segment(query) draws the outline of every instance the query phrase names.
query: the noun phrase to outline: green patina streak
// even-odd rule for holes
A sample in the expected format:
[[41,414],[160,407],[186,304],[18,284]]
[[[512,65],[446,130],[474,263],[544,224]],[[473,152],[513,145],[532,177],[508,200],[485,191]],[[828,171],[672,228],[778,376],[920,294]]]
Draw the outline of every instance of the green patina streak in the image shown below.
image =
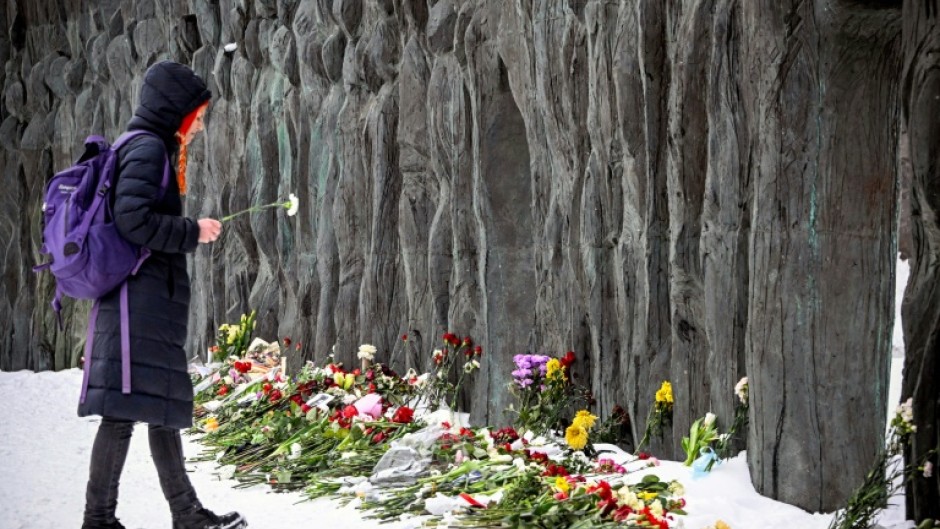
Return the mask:
[[317,205],[318,209],[322,207],[324,199],[327,182],[329,165],[329,159],[327,155],[327,146],[323,144],[322,123],[317,123],[313,128],[311,132],[310,148],[311,150],[311,166],[316,167],[317,195]]
[[[295,193],[293,171],[293,153],[291,147],[289,130],[287,124],[288,119],[284,111],[284,99],[286,95],[285,85],[286,79],[283,75],[275,75],[274,80],[271,84],[269,98],[273,115],[277,117],[275,124],[275,131],[277,139],[278,151],[279,180],[278,184],[279,200],[286,199],[289,193]],[[292,252],[294,245],[294,229],[289,225],[286,229],[279,230],[281,237],[281,245],[284,252],[288,254]],[[285,216],[279,218],[279,222],[291,224],[294,219],[289,219]]]

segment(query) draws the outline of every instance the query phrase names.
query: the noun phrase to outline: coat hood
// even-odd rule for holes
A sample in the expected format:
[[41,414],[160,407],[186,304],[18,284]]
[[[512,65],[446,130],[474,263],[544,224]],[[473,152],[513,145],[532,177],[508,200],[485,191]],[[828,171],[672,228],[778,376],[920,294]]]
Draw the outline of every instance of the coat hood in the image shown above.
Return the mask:
[[163,61],[153,65],[147,70],[141,87],[138,106],[129,124],[127,129],[145,129],[157,133],[170,145],[174,144],[173,137],[179,128],[185,116],[210,99],[212,94],[207,88],[206,83],[190,67],[171,61]]

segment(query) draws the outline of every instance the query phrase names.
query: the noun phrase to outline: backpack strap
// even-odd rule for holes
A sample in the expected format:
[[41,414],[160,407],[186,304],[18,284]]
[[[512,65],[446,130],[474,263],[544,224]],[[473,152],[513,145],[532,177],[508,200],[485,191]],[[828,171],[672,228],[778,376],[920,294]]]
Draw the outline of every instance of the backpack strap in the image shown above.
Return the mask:
[[121,287],[120,296],[120,318],[121,340],[122,387],[122,394],[131,394],[130,334],[129,325],[128,290],[128,282],[125,280]]
[[[122,394],[131,394],[131,389],[130,338],[129,325],[128,294],[127,280],[121,285],[120,298],[121,361],[122,383]],[[100,306],[100,298],[95,300],[90,311],[84,355],[85,360],[80,399],[81,404],[85,402],[87,395],[91,367],[96,324]]]
[[90,311],[87,335],[84,353],[84,361],[83,378],[80,397],[80,403],[84,403],[86,399],[92,360],[92,354],[96,323],[100,304],[100,300],[95,300]]
[[[148,135],[164,141],[156,134],[147,130],[137,129],[135,130],[127,131],[118,138],[111,147],[115,151],[119,150],[123,146],[132,139],[142,135]],[[169,184],[169,180],[171,171],[169,157],[168,153],[165,152],[165,160],[164,171],[158,196],[158,201],[164,197]]]

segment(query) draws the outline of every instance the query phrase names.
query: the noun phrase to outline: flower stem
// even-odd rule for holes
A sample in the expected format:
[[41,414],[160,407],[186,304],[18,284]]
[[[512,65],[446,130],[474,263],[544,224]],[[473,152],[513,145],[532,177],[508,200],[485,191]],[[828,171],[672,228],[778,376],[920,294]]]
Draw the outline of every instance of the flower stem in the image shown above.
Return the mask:
[[283,207],[283,204],[279,203],[271,203],[273,204],[259,205],[253,206],[247,209],[225,216],[220,219],[220,222],[226,222],[236,217],[246,213],[257,212],[267,208],[278,207]]

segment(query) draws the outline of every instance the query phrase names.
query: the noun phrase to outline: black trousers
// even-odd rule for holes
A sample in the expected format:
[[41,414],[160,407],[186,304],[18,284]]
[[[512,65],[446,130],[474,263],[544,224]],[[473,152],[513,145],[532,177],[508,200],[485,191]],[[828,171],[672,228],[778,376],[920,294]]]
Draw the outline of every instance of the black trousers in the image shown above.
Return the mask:
[[[106,524],[114,522],[118,495],[119,481],[126,459],[135,422],[105,417],[101,421],[92,450],[89,479],[86,491],[86,504],[84,518],[85,524]],[[186,473],[180,433],[178,429],[149,425],[148,435],[151,455],[157,470],[162,490],[173,514],[184,512],[198,505],[198,499]]]

